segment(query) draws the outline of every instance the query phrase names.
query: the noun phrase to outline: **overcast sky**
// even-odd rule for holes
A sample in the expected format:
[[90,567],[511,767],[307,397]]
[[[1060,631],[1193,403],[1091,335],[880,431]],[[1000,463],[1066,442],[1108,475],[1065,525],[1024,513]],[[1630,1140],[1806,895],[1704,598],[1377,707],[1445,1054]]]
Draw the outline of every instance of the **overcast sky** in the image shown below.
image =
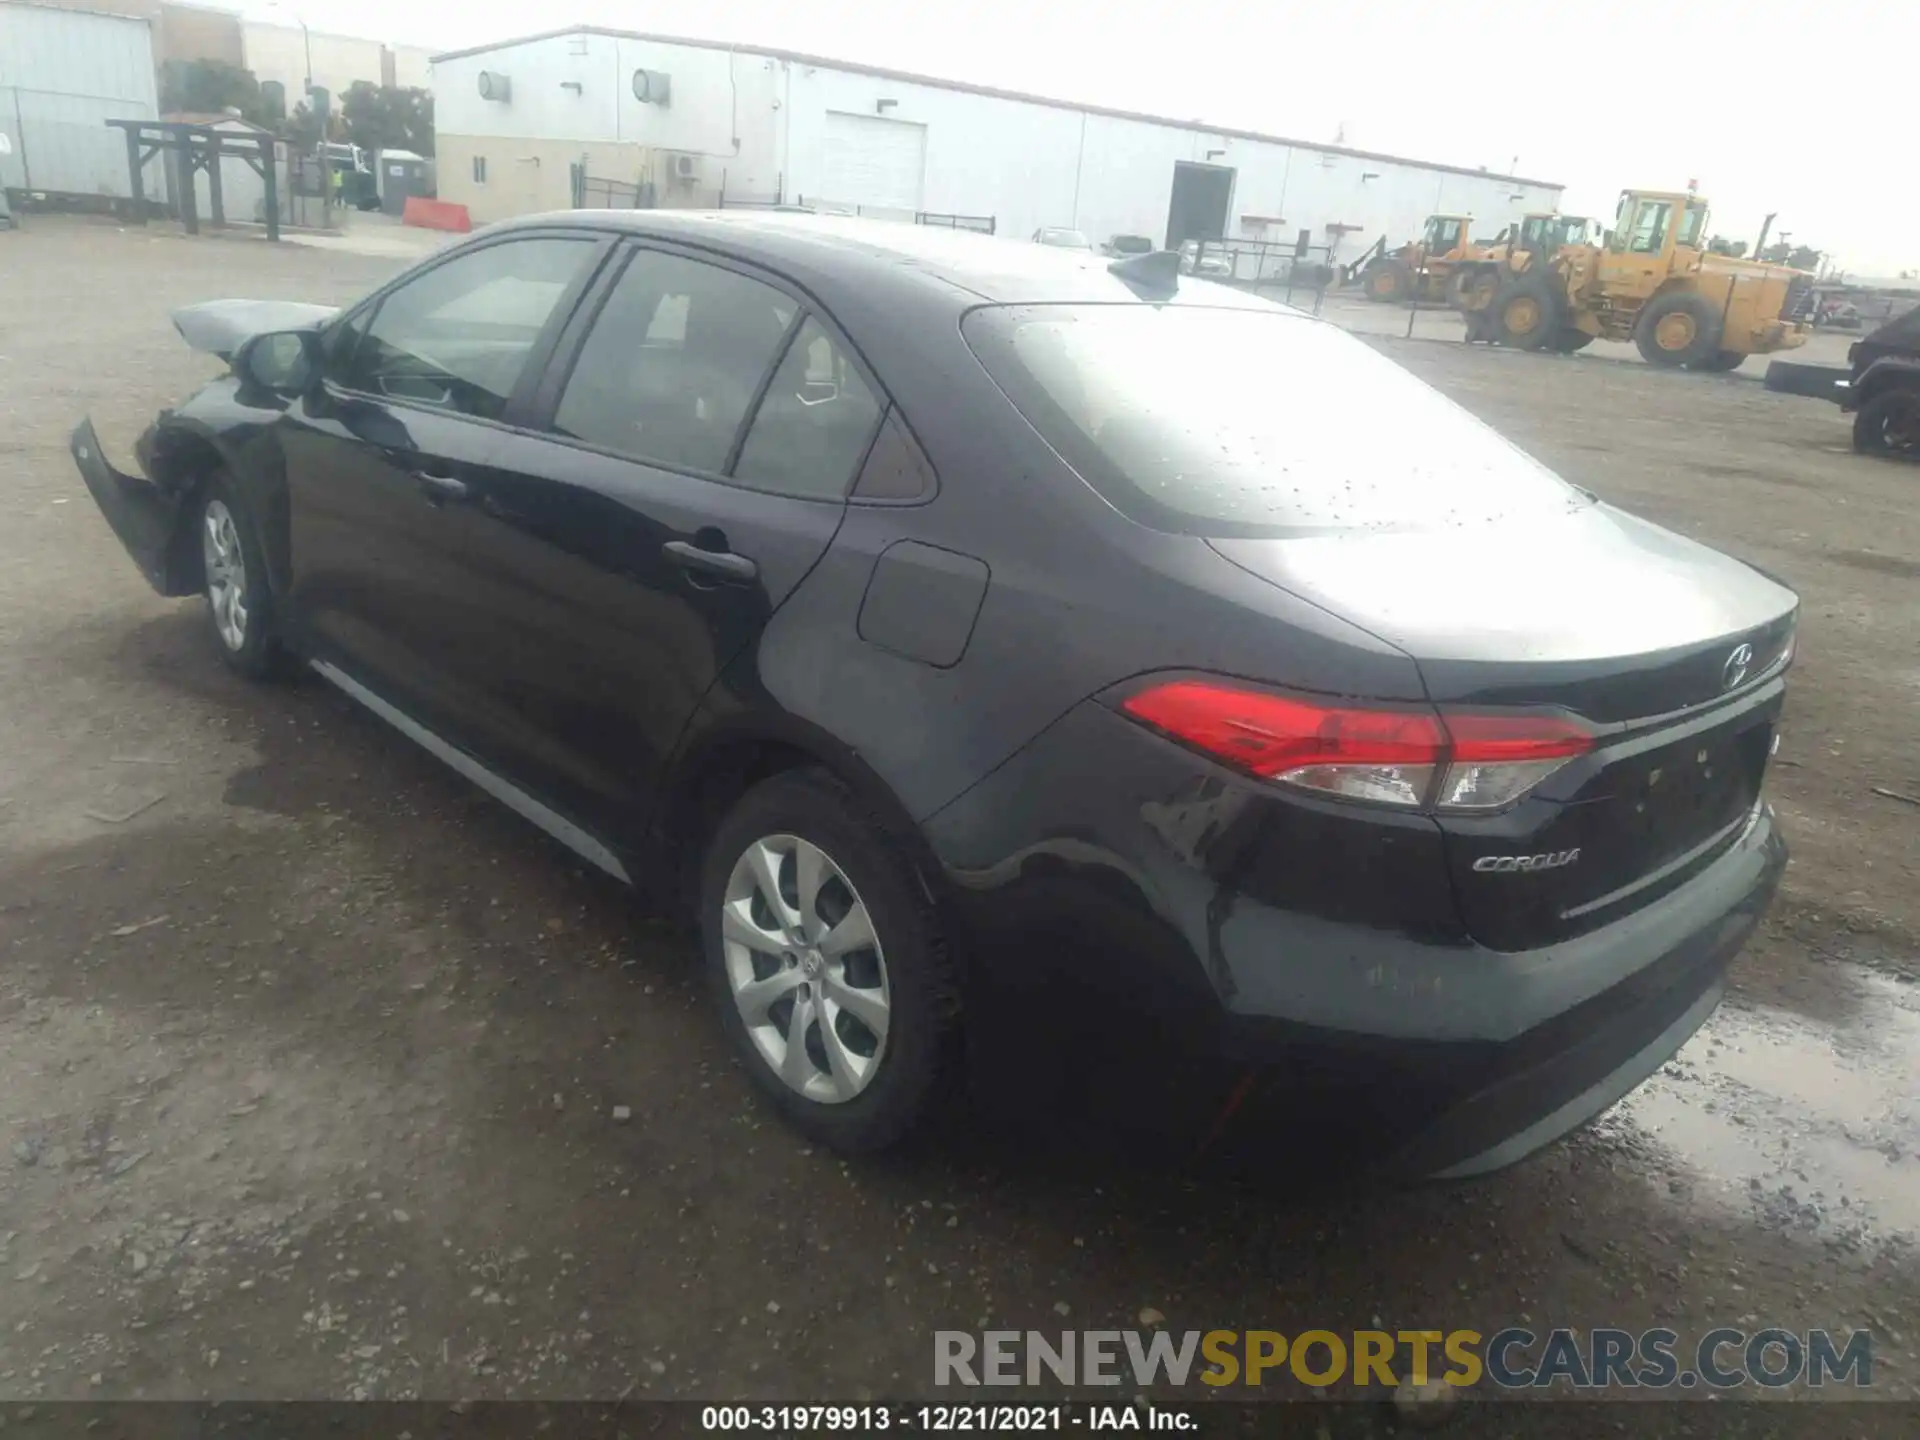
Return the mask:
[[[1780,212],[1773,231],[1833,252],[1851,272],[1884,275],[1920,267],[1920,196],[1904,152],[1920,125],[1911,69],[1920,48],[1920,5],[1913,0],[1825,0],[1818,4],[1755,0],[1596,0],[1578,5],[1440,7],[1427,0],[1308,6],[1244,0],[1172,5],[1142,0],[571,0],[537,6],[500,0],[290,0],[312,27],[449,50],[580,22],[788,49],[1058,97],[1324,142],[1343,134],[1351,146],[1565,182],[1567,212],[1609,215],[1621,187],[1680,188],[1693,179],[1714,204],[1713,230],[1752,242],[1767,211]],[[288,1],[236,0],[258,18],[286,17]]]

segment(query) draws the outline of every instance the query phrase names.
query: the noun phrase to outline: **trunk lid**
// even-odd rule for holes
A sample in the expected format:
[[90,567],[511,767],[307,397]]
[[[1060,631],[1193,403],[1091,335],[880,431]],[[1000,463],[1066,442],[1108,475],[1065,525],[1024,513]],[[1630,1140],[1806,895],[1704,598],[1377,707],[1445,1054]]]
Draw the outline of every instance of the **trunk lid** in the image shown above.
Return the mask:
[[1412,655],[1441,710],[1540,707],[1572,712],[1596,731],[1595,749],[1557,772],[1517,804],[1493,815],[1440,817],[1463,919],[1480,942],[1498,949],[1532,948],[1596,927],[1668,893],[1734,843],[1754,814],[1776,726],[1798,605],[1794,593],[1749,566],[1609,507],[1597,505],[1549,518],[1450,529],[1210,542],[1228,560],[1367,629]]

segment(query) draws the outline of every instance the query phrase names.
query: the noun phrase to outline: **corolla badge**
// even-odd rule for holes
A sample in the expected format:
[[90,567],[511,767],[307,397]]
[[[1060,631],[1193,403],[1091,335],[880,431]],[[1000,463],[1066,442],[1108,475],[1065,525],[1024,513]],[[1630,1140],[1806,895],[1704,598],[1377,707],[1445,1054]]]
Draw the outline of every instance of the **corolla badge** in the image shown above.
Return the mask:
[[1730,691],[1738,687],[1747,676],[1753,659],[1753,650],[1750,644],[1742,643],[1731,651],[1723,665],[1722,676],[1723,691]]
[[1560,868],[1576,862],[1582,852],[1576,847],[1568,850],[1531,855],[1486,855],[1474,861],[1471,868],[1474,872],[1495,873],[1535,872]]

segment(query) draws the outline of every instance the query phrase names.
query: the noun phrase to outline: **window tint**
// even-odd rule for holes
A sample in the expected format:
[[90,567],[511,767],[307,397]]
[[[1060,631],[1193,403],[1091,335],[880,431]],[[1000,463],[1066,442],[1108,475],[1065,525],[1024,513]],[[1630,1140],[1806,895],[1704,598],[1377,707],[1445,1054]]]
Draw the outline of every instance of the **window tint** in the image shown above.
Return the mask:
[[749,431],[734,473],[736,480],[758,489],[811,498],[841,498],[874,436],[882,408],[859,372],[816,320],[806,320],[776,372]]
[[794,301],[776,289],[728,270],[665,253],[635,253],[593,324],[557,408],[553,426],[559,433],[642,460],[718,473],[722,471],[748,407],[797,311]]
[[1585,497],[1399,366],[1333,326],[1273,307],[1217,308],[1177,304],[988,306],[968,314],[962,333],[996,381],[1049,444],[1110,503],[1141,523],[1178,533],[1225,537],[1467,526],[1497,518],[1552,515],[1591,503]]
[[352,389],[498,420],[550,315],[596,247],[587,239],[531,238],[492,245],[457,257],[401,285],[381,302],[361,342],[343,357],[341,383]]

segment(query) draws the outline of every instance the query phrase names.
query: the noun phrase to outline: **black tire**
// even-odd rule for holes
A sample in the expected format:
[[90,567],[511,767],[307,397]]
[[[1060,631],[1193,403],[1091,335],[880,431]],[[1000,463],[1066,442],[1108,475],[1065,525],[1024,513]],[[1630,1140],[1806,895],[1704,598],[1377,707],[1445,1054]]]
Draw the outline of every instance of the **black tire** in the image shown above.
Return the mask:
[[1861,454],[1895,456],[1920,461],[1920,389],[1899,387],[1880,391],[1862,404],[1855,417],[1853,429],[1854,448]]
[[1693,367],[1702,371],[1718,373],[1727,373],[1739,368],[1748,357],[1745,353],[1719,349],[1713,357]]
[[1584,349],[1597,337],[1577,329],[1567,327],[1561,329],[1555,336],[1549,348],[1555,353],[1572,354]]
[[1770,363],[1764,378],[1764,387],[1771,392],[1799,395],[1838,403],[1846,396],[1838,387],[1838,382],[1850,380],[1850,367],[1821,365],[1776,360]]
[[1498,343],[1525,350],[1538,350],[1550,346],[1563,328],[1563,298],[1553,281],[1546,273],[1529,271],[1516,276],[1504,283],[1492,306],[1492,324]]
[[[192,508],[195,526],[194,540],[202,561],[202,591],[210,630],[217,652],[230,670],[257,682],[275,678],[284,668],[285,654],[279,637],[263,552],[250,514],[227,477],[217,474],[203,486]],[[238,584],[227,570],[228,586],[219,585],[220,571],[210,563],[209,537],[222,513],[230,529],[230,544],[238,549],[241,564]],[[234,611],[225,601],[229,591],[237,592],[239,644],[234,641]]]
[[1642,356],[1649,363],[1670,368],[1682,366],[1701,368],[1719,355],[1722,326],[1721,311],[1704,295],[1690,291],[1677,291],[1656,296],[1644,306],[1635,327],[1635,342]]
[[[892,1147],[923,1126],[946,1101],[959,1052],[958,988],[937,913],[899,840],[851,791],[822,769],[783,772],[746,793],[721,823],[707,846],[699,889],[699,920],[709,981],[729,1039],[749,1074],[778,1111],[800,1132],[838,1152],[865,1153]],[[887,1014],[885,1039],[857,1059],[870,1059],[878,1067],[850,1099],[812,1098],[786,1083],[757,1044],[734,994],[722,915],[736,867],[754,844],[775,837],[806,842],[824,853],[846,882],[830,877],[818,890],[813,918],[822,922],[845,899],[864,905],[878,946],[856,948],[840,959],[840,980],[852,978],[856,959],[866,972],[860,979],[885,988]],[[783,959],[736,946],[750,981],[782,971],[802,973],[821,956],[801,943]],[[819,1079],[831,1084],[819,1011],[803,1025],[805,1054]],[[801,992],[812,994],[813,980],[796,980],[794,1000],[775,1000],[766,1011],[773,1034],[792,1025]],[[790,854],[778,861],[777,881],[784,905],[797,903],[797,858]],[[844,1046],[875,1037],[857,1021],[839,1032]],[[763,898],[748,900],[771,918]]]
[[1489,311],[1494,300],[1497,296],[1501,280],[1499,268],[1493,264],[1481,263],[1469,263],[1455,270],[1447,284],[1447,298],[1450,305],[1469,317]]
[[1370,264],[1362,273],[1361,279],[1366,299],[1378,303],[1397,303],[1410,297],[1413,287],[1412,273],[1403,261],[1396,259],[1383,259]]

